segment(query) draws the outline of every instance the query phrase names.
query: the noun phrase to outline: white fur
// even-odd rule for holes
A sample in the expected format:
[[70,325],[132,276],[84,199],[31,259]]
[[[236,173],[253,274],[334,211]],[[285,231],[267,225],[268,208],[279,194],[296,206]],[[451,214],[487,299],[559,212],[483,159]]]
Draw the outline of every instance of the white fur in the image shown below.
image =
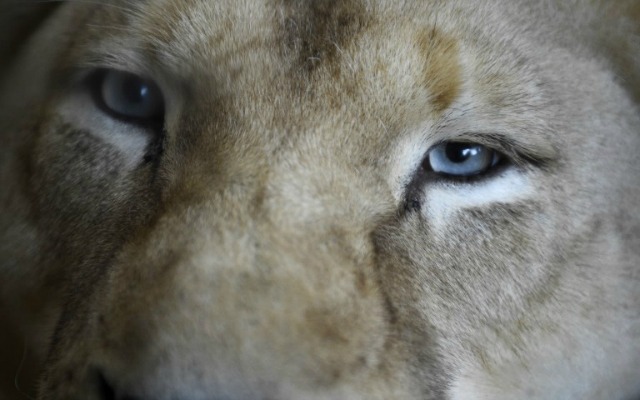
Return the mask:
[[90,134],[94,135],[105,143],[117,149],[121,154],[125,163],[124,168],[128,170],[133,169],[140,161],[144,156],[147,147],[151,140],[151,133],[144,130],[108,117],[102,112],[98,111],[95,107],[85,107],[92,102],[88,95],[84,93],[70,96],[60,108],[60,112],[66,121],[71,122],[75,129],[84,129]]
[[514,203],[531,197],[534,193],[534,187],[527,174],[514,168],[511,168],[498,176],[476,182],[464,183],[439,182],[425,187],[425,202],[424,213],[436,230],[443,229],[451,222],[455,223],[456,220],[451,218],[455,213],[462,210],[489,206],[493,203]]

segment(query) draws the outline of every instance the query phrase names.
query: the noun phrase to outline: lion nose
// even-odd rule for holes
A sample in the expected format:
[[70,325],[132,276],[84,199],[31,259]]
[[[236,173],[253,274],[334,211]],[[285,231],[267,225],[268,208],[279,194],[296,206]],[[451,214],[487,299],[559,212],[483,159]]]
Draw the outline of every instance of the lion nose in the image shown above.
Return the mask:
[[117,395],[117,392],[113,385],[105,378],[104,374],[100,372],[96,372],[95,377],[95,387],[96,397],[100,400],[135,400],[136,398],[131,396],[125,395]]
[[[110,381],[108,380],[102,372],[96,370],[92,375],[94,396],[92,398],[99,400],[156,400],[160,396],[146,397],[133,395],[124,391],[116,386]],[[222,400],[222,398],[215,395],[206,397],[210,400]],[[177,397],[181,400],[191,400],[187,397]],[[224,400],[233,400],[230,398],[225,396]]]

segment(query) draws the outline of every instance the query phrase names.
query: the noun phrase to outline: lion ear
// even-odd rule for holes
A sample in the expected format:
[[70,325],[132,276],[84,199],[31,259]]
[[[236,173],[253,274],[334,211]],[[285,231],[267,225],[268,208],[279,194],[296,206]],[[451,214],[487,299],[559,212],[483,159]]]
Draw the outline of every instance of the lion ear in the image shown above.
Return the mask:
[[0,0],[0,73],[4,70],[19,51],[21,47],[31,35],[54,10],[59,6],[61,2],[46,2],[34,0]]

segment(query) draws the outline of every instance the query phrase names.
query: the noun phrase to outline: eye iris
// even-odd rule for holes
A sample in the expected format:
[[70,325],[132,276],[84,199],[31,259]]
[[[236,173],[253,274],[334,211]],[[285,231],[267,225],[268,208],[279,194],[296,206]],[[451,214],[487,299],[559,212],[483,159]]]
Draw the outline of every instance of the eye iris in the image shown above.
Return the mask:
[[157,125],[163,121],[164,115],[164,99],[158,87],[151,81],[146,80],[139,76],[132,74],[115,70],[110,70],[102,73],[99,77],[94,97],[99,105],[114,117],[129,122]]
[[458,176],[463,177],[482,174],[495,165],[500,160],[500,155],[495,151],[483,145],[465,142],[456,142],[452,141],[439,144],[430,150],[427,160],[429,169],[436,173],[451,176]]

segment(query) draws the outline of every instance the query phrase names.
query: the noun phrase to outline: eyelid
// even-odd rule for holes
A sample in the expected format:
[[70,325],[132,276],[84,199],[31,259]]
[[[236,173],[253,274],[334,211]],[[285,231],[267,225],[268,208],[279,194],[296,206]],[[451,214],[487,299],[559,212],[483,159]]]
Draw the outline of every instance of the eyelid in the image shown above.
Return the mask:
[[464,133],[459,135],[445,138],[435,143],[431,148],[436,146],[445,142],[465,142],[483,145],[501,153],[517,166],[524,167],[531,165],[541,167],[545,167],[553,163],[557,158],[557,151],[552,147],[546,144],[526,142],[523,140],[518,140],[502,134],[494,133]]
[[68,87],[77,87],[83,85],[98,71],[106,71],[113,70],[137,76],[144,79],[158,84],[159,80],[153,74],[146,70],[138,68],[129,68],[123,65],[116,65],[113,63],[105,63],[93,62],[91,63],[84,63],[77,65],[64,67],[59,69],[57,75],[60,82]]

